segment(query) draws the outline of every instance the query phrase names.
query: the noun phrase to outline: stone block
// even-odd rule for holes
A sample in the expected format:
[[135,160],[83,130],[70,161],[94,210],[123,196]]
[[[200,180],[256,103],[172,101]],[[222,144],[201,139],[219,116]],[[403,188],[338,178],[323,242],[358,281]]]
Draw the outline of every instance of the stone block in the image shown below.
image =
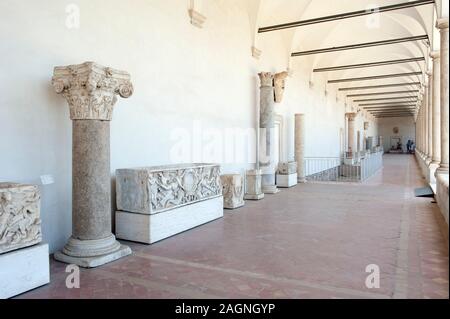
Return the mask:
[[47,244],[40,244],[5,253],[0,255],[0,299],[9,298],[49,283],[50,281],[49,258],[49,250]]
[[220,196],[191,204],[182,206],[156,214],[142,214],[120,211],[116,211],[116,237],[121,239],[150,244],[211,221],[223,217],[223,198]]
[[244,199],[244,183],[242,175],[238,174],[228,174],[221,176],[221,181],[223,186],[223,190],[224,208],[229,209],[235,209],[241,207],[245,204]]
[[287,174],[289,175],[281,174],[277,174],[277,187],[284,188],[289,188],[294,186],[298,184],[298,177],[297,173],[293,173],[295,174]]

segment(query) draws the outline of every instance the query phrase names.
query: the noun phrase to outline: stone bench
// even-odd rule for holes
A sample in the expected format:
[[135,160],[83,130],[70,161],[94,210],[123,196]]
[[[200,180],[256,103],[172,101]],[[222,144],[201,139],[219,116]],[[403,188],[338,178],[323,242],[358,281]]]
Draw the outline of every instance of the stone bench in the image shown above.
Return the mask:
[[220,178],[220,166],[213,164],[182,164],[173,165],[116,170],[116,199],[117,203],[116,222],[116,238],[150,244],[184,231],[219,218],[223,216],[223,205],[222,188]]

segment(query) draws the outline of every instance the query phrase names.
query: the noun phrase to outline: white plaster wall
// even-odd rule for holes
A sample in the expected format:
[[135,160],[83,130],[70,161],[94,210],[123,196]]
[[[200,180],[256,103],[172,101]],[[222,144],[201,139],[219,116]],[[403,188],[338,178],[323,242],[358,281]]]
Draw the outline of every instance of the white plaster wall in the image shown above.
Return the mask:
[[[387,152],[391,147],[391,137],[402,137],[402,142],[403,150],[406,151],[406,145],[409,138],[415,142],[415,125],[413,117],[398,117],[396,118],[385,118],[379,119],[379,125],[380,135],[382,135],[384,139],[384,148]],[[399,133],[395,135],[393,131],[394,127],[399,127]]]
[[[208,17],[203,29],[196,28],[189,24],[187,0],[136,0],[130,1],[108,0],[39,0],[1,0],[0,5],[0,82],[3,91],[0,97],[0,133],[2,146],[0,156],[0,180],[39,184],[41,175],[52,175],[54,183],[42,186],[42,213],[44,241],[49,242],[52,252],[62,247],[71,232],[71,122],[66,101],[52,91],[50,82],[54,66],[93,61],[130,72],[135,89],[134,95],[128,100],[120,99],[116,106],[111,127],[111,170],[126,167],[167,164],[174,161],[214,161],[223,164],[223,172],[241,172],[253,166],[247,155],[249,149],[254,149],[254,143],[233,143],[234,136],[252,136],[251,128],[255,128],[259,81],[256,74],[261,71],[279,72],[286,69],[289,63],[285,41],[274,32],[258,38],[258,48],[264,52],[260,61],[252,58],[250,50],[253,37],[245,2],[237,0],[203,2],[202,13]],[[345,102],[342,96],[338,103],[332,86],[325,97],[325,80],[316,77],[313,88],[309,86],[309,67],[300,61],[293,61],[294,75],[288,78],[284,101],[276,106],[276,110],[285,120],[283,136],[284,142],[284,159],[294,159],[294,113],[306,113],[306,156],[338,157],[340,152],[339,130],[345,127]],[[80,29],[66,28],[66,6],[72,3],[80,7]],[[175,157],[173,152],[188,144],[192,156]]]

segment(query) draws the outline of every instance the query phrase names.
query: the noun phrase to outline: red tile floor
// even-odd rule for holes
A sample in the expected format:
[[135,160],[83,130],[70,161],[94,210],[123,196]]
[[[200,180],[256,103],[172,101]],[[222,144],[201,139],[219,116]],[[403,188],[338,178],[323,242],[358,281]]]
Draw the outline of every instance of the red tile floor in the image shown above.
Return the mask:
[[[429,198],[414,198],[414,188],[425,185],[414,157],[406,155],[385,155],[384,168],[364,184],[308,183],[267,196],[263,201],[247,201],[246,206],[234,211],[225,211],[224,218],[199,227],[149,246],[129,242],[134,255],[95,269],[82,269],[80,289],[68,289],[65,285],[66,276],[64,264],[51,261],[51,284],[19,296],[19,298],[449,298],[448,227],[442,217],[436,204]],[[380,288],[368,289],[365,285],[368,264],[378,264],[381,273]]]

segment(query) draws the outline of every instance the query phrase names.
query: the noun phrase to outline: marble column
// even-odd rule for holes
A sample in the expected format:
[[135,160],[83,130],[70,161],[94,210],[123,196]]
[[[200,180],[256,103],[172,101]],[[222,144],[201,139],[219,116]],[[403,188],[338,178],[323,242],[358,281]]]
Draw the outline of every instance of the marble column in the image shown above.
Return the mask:
[[305,151],[305,114],[295,114],[295,160],[297,163],[297,174],[298,174],[297,178],[299,183],[306,183],[305,168],[305,161],[304,157]]
[[436,172],[437,174],[444,173],[448,174],[449,168],[449,98],[448,100],[449,92],[448,88],[449,86],[449,31],[449,22],[448,17],[437,20],[437,26],[440,30],[440,104],[441,134],[440,132],[441,140],[441,154],[440,165]]
[[433,101],[432,97],[433,95],[433,91],[432,76],[433,72],[429,71],[426,74],[428,78],[428,84],[427,99],[428,103],[427,114],[428,115],[427,120],[427,153],[426,164],[428,165],[431,163],[432,159],[433,149],[432,151],[433,141],[433,131],[432,127],[433,113]]
[[434,184],[435,180],[434,173],[439,166],[441,153],[440,144],[440,102],[440,54],[437,50],[430,53],[433,63],[432,86],[432,160],[430,164],[430,182]]
[[99,266],[130,254],[130,248],[119,243],[111,231],[111,182],[110,159],[110,123],[112,119],[113,107],[117,100],[117,94],[126,99],[132,95],[133,89],[130,79],[130,75],[126,72],[116,70],[91,62],[87,62],[77,65],[55,67],[52,82],[55,91],[66,99],[68,103],[73,127],[72,138],[72,235],[61,252],[55,253],[54,258],[60,261],[89,268]]
[[275,179],[276,165],[274,157],[275,153],[275,131],[274,93],[273,84],[274,74],[269,72],[263,72],[258,74],[260,79],[260,119],[259,123],[260,135],[259,158],[259,167],[262,171],[262,192],[268,194],[274,194],[278,192]]
[[346,113],[346,115],[348,122],[348,135],[348,146],[347,157],[352,159],[355,151],[355,123],[356,113]]

